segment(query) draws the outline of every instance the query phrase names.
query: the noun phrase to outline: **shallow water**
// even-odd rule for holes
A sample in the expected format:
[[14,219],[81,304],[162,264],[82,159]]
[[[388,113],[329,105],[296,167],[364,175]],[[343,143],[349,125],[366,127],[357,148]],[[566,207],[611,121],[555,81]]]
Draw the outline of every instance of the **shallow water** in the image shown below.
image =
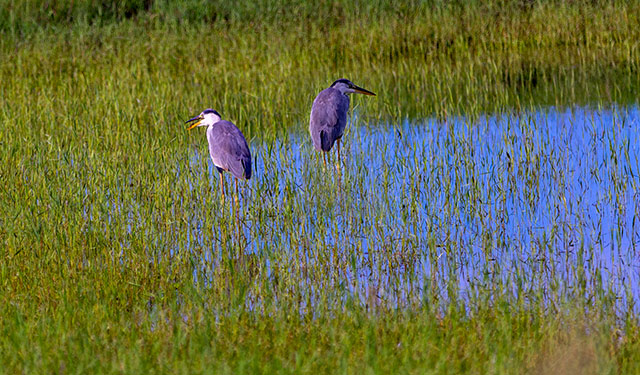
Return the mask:
[[[195,216],[187,247],[211,249],[203,255],[202,273],[212,272],[224,262],[225,244],[258,260],[261,280],[266,280],[282,293],[283,283],[307,305],[325,297],[329,288],[339,301],[355,297],[363,303],[399,306],[436,299],[470,300],[497,292],[525,302],[542,299],[550,304],[573,298],[592,300],[608,293],[621,306],[640,301],[640,189],[640,114],[637,107],[600,109],[577,108],[480,117],[472,120],[464,117],[389,125],[364,126],[354,117],[344,137],[340,172],[335,166],[335,149],[328,167],[312,149],[307,134],[303,131],[275,144],[252,144],[255,161],[253,180],[241,189],[240,234],[223,233],[215,219],[213,225]],[[209,178],[211,191],[217,193],[218,180],[209,161],[209,173],[196,171],[197,178]],[[197,151],[193,152],[190,168],[196,170],[207,155]],[[233,214],[232,205],[226,205],[218,218]],[[210,226],[213,241],[202,233]]]

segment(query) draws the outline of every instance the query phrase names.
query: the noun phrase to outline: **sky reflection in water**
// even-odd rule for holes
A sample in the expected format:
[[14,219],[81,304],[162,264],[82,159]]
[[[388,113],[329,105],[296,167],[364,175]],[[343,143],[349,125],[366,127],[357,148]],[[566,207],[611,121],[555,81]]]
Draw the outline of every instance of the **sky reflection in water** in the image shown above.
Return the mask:
[[[322,160],[313,152],[307,134],[295,134],[276,144],[251,145],[256,161],[254,179],[244,193],[241,213],[245,252],[261,258],[269,278],[277,269],[297,267],[297,285],[312,302],[328,286],[366,302],[374,295],[395,306],[424,299],[428,293],[470,300],[487,288],[519,298],[552,298],[556,295],[592,299],[596,284],[618,296],[618,303],[639,302],[640,255],[639,204],[640,115],[637,107],[605,109],[576,108],[482,117],[476,119],[460,118],[367,127],[350,125],[343,142],[343,172],[338,176],[333,166],[322,171]],[[212,190],[217,188],[217,177],[208,163]],[[314,270],[320,275],[332,274],[324,283],[312,277]],[[222,262],[220,252],[213,246],[211,256]],[[269,221],[257,220],[268,211]],[[194,159],[208,156],[197,152]]]

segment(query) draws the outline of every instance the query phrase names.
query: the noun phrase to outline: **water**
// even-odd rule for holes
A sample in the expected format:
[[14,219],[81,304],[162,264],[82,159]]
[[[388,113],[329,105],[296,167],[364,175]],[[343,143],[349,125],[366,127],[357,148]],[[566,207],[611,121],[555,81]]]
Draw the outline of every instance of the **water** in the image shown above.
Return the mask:
[[[339,174],[335,166],[335,148],[331,165],[326,168],[311,147],[307,134],[298,132],[276,144],[252,144],[256,170],[251,183],[241,191],[240,235],[224,234],[216,224],[206,224],[206,219],[195,217],[188,247],[208,248],[199,273],[213,272],[225,261],[224,243],[253,257],[262,265],[260,277],[273,283],[274,290],[296,294],[303,307],[318,303],[329,291],[344,304],[353,298],[370,306],[378,304],[400,306],[446,300],[473,301],[483,295],[501,294],[525,303],[539,301],[552,305],[567,299],[581,299],[589,303],[609,295],[621,308],[640,301],[640,164],[640,114],[637,107],[603,109],[577,108],[480,117],[472,120],[464,117],[365,127],[354,117],[342,144],[343,166]],[[201,178],[209,178],[211,191],[217,191],[217,177],[209,161],[209,172],[201,171]],[[207,155],[195,152],[191,160],[195,169]],[[201,234],[210,229],[215,242]]]

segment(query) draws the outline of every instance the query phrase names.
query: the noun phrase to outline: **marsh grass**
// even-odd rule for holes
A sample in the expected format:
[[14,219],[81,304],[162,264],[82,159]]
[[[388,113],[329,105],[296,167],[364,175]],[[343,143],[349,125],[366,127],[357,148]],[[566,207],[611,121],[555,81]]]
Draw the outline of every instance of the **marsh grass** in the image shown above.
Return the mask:
[[[637,2],[590,4],[492,2],[467,6],[421,2],[399,8],[382,1],[364,8],[357,2],[322,3],[316,7],[303,3],[242,2],[233,9],[221,3],[122,2],[107,9],[96,2],[58,2],[45,9],[34,2],[5,2],[0,13],[0,182],[2,261],[0,265],[0,371],[7,373],[259,373],[424,373],[550,373],[565,354],[586,358],[584,367],[569,361],[556,368],[596,372],[638,372],[638,291],[628,287],[637,261],[638,153],[631,131],[637,128],[637,117],[615,114],[607,121],[581,119],[591,129],[594,160],[580,165],[591,173],[578,175],[569,163],[577,148],[554,149],[553,137],[572,138],[570,133],[554,133],[544,117],[526,116],[541,106],[611,105],[637,103],[640,6]],[[184,120],[210,106],[238,125],[251,141],[256,176],[242,188],[237,220],[230,200],[221,203],[202,132],[185,132]],[[333,165],[324,170],[305,136],[310,103],[317,92],[342,75],[379,94],[377,98],[354,98],[352,123],[344,143],[345,162],[339,175]],[[481,124],[486,114],[507,112],[505,130],[485,140]],[[412,138],[404,120],[419,128],[424,117],[436,122],[421,138]],[[584,199],[565,191],[577,178],[593,187]],[[390,130],[388,139],[372,142],[378,125]],[[548,220],[534,225],[541,211]]]

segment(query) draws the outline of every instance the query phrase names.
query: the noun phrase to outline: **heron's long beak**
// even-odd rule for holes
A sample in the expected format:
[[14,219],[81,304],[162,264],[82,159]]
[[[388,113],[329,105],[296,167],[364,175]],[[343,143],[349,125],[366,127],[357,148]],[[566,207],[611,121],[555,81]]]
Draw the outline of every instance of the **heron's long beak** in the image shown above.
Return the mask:
[[190,130],[198,126],[200,126],[199,125],[203,119],[201,116],[196,116],[186,121],[185,124],[190,124],[188,123],[195,122],[189,126],[187,130]]
[[371,96],[375,96],[376,94],[372,92],[358,86],[354,85],[353,89],[358,93],[367,95]]

